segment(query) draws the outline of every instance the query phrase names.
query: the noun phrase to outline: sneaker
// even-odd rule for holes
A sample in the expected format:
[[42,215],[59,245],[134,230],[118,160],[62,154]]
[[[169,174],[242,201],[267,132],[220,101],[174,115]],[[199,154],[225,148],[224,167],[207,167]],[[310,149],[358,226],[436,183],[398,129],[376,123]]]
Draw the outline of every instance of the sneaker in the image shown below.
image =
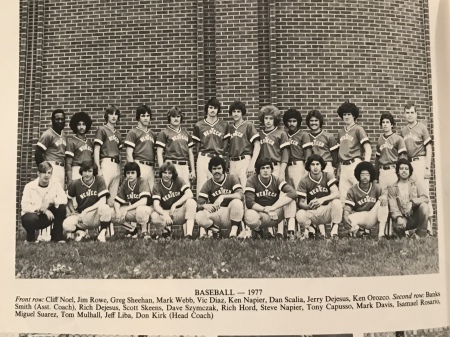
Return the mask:
[[294,241],[296,240],[296,236],[294,231],[288,231],[287,236],[288,240],[290,241]]
[[316,240],[320,241],[324,241],[326,239],[324,235],[320,233],[318,233],[314,235],[315,239]]
[[303,236],[310,240],[315,240],[315,233],[311,232],[308,232],[307,237],[304,233],[302,236]]
[[220,231],[218,232],[212,232],[212,238],[216,240],[217,240],[221,239],[221,235]]
[[272,240],[276,238],[275,237],[270,231],[267,231],[264,235],[264,239],[268,240]]
[[106,233],[107,229],[102,229],[99,233],[97,237],[97,241],[102,242],[106,242]]
[[253,239],[257,240],[258,239],[264,239],[262,230],[254,230],[253,229],[252,234]]
[[58,243],[66,243],[66,240],[60,240],[58,241],[56,242]]
[[140,237],[144,239],[145,240],[151,239],[151,235],[146,231],[140,233]]
[[77,230],[75,233],[75,242],[79,242],[86,236],[86,232],[83,230]]
[[365,232],[361,234],[361,239],[366,240],[368,240],[372,238],[370,233]]
[[162,233],[161,237],[165,239],[170,238],[172,234],[172,232],[169,228],[165,227],[167,228],[164,228],[164,232]]
[[384,235],[380,236],[378,238],[379,241],[385,240],[388,240],[390,238],[388,236]]
[[184,236],[184,240],[193,240],[193,236],[189,234]]
[[275,237],[277,241],[278,240],[283,240],[284,239],[284,235],[281,233],[277,233]]
[[331,236],[331,240],[334,241],[339,241],[339,236],[337,234],[334,234]]
[[299,239],[301,241],[309,240],[310,238],[309,239],[309,235],[305,234],[302,234]]
[[239,239],[240,239],[244,240],[252,237],[252,231],[249,229],[245,229],[247,230],[242,230],[237,237]]

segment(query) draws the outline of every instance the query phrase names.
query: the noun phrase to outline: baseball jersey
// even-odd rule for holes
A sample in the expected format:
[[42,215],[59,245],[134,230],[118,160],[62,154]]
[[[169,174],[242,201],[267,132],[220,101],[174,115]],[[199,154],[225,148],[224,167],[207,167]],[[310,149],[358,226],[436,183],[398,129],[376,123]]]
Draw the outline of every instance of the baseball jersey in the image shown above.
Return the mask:
[[51,128],[49,128],[42,134],[38,141],[37,145],[44,150],[44,161],[56,161],[61,163],[65,162],[66,141],[64,132],[62,131],[60,135]]
[[223,155],[225,148],[225,142],[230,136],[228,128],[228,123],[222,120],[218,119],[212,124],[208,122],[204,118],[204,120],[197,122],[194,127],[193,136],[192,135],[193,140],[200,143],[199,151],[205,153],[213,155],[217,154],[219,155]]
[[151,195],[148,183],[144,178],[138,177],[134,185],[131,185],[129,181],[125,179],[120,187],[116,197],[115,196],[115,201],[121,204],[133,204],[140,200],[143,197],[148,197],[147,205],[151,205]]
[[300,130],[291,135],[287,133],[290,144],[290,156],[289,161],[305,161],[305,149],[306,149],[312,146],[308,134]]
[[84,161],[89,161],[93,162],[93,148],[94,146],[92,140],[83,140],[75,136],[73,136],[67,140],[67,144],[66,148],[65,155],[73,158],[72,166],[79,166]]
[[133,159],[141,161],[147,161],[154,162],[155,158],[155,152],[156,134],[149,129],[147,131],[142,129],[138,127],[136,127],[129,131],[126,137],[125,145],[134,149],[133,154]]
[[[223,181],[219,183],[212,178],[206,181],[201,190],[199,194],[199,199],[201,198],[205,199],[208,203],[214,203],[217,198],[221,195],[231,194],[242,188],[239,179],[236,175],[230,174],[225,174],[225,177]],[[232,200],[233,199],[225,199],[220,206],[223,207],[227,207]]]
[[394,133],[386,137],[384,134],[380,136],[377,143],[376,154],[381,165],[395,164],[398,160],[400,154],[406,153],[406,148],[404,140],[402,137],[395,133]]
[[78,179],[74,181],[69,185],[68,192],[68,198],[71,199],[75,198],[78,206],[76,210],[80,213],[85,209],[93,205],[98,202],[101,197],[110,195],[106,187],[103,177],[99,176],[95,176],[93,182],[89,185],[85,184],[82,178]]
[[98,128],[94,141],[94,144],[98,144],[101,146],[100,153],[100,159],[107,157],[115,158],[118,162],[120,159],[120,150],[123,146],[120,132],[116,129],[112,131],[107,125],[103,125]]
[[261,148],[259,158],[271,158],[275,162],[280,162],[283,160],[283,162],[287,162],[289,158],[283,158],[282,157],[282,149],[290,149],[290,143],[286,132],[280,129],[276,128],[275,129],[267,133],[264,131],[260,131],[259,133],[261,141]]
[[[271,175],[267,184],[263,182],[258,174],[253,174],[247,181],[245,192],[246,199],[252,199],[256,203],[262,206],[271,206],[279,199],[281,191],[285,192],[287,196],[295,200],[296,196],[295,191],[291,186],[284,181],[279,180],[278,177]],[[250,208],[254,206],[247,203],[247,207]]]
[[[314,199],[317,199],[331,194],[331,186],[337,185],[337,181],[333,174],[328,172],[323,172],[319,180],[315,180],[310,173],[305,177],[301,179],[299,184],[297,188],[297,195],[301,198],[306,198],[307,202],[308,203]],[[324,205],[328,204],[331,201],[328,201],[323,204]]]
[[164,155],[166,160],[187,161],[189,160],[189,148],[193,148],[193,142],[191,137],[185,129],[180,128],[176,130],[169,126],[160,132],[157,137],[156,145],[164,149]]
[[374,206],[378,200],[378,199],[382,194],[382,189],[379,184],[375,184],[371,183],[368,192],[365,191],[360,188],[359,184],[356,184],[349,189],[347,193],[347,198],[345,204],[351,207],[355,212],[370,211]]
[[181,177],[177,177],[176,179],[172,181],[170,186],[168,187],[163,184],[162,180],[155,184],[153,188],[152,195],[152,200],[159,200],[161,207],[165,210],[170,210],[171,206],[180,199],[183,194],[190,188],[188,184],[185,183]]
[[425,125],[417,121],[416,125],[411,128],[409,126],[405,126],[401,131],[401,136],[404,138],[406,146],[408,156],[410,159],[414,157],[424,156],[426,155],[426,151],[425,147],[432,142],[431,138]]
[[229,125],[230,135],[230,157],[237,157],[247,155],[252,155],[253,151],[253,144],[255,141],[260,139],[260,136],[252,122],[248,121],[244,121],[236,127],[233,123]]
[[327,132],[323,130],[321,132],[315,135],[312,133],[309,134],[310,138],[310,142],[312,143],[312,152],[319,155],[323,158],[325,162],[332,162],[333,160],[331,152],[340,148],[334,136]]
[[339,158],[342,160],[349,160],[358,157],[362,157],[363,150],[362,148],[365,143],[370,143],[367,135],[365,131],[359,124],[354,124],[348,128],[346,127],[338,131],[339,153]]

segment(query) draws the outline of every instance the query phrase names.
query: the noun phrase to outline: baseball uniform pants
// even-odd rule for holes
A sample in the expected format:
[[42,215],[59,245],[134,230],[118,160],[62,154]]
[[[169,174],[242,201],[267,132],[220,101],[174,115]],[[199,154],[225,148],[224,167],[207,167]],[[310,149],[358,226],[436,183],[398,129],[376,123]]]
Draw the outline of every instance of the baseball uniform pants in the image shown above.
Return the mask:
[[53,224],[53,228],[51,230],[51,237],[53,241],[57,241],[64,240],[63,231],[63,221],[66,216],[66,205],[59,205],[59,207],[57,208],[53,206],[47,209],[54,215],[54,219],[51,222],[44,213],[25,213],[21,218],[22,225],[26,231],[27,235],[26,241],[31,242],[36,241],[36,230],[47,228]]
[[354,162],[348,165],[343,165],[341,162],[340,166],[339,189],[340,194],[340,198],[343,204],[344,204],[346,199],[348,190],[354,185],[359,182],[358,181],[354,175],[354,170],[357,165],[357,164],[361,162],[361,158],[355,158]]
[[[178,226],[182,225],[187,221],[185,220],[195,219],[196,214],[197,202],[193,199],[189,199],[180,207],[175,209],[171,217],[173,221],[173,225]],[[162,229],[166,226],[161,215],[154,210],[151,215],[151,226],[157,229]],[[168,210],[163,211],[170,215]]]
[[[113,222],[118,225],[122,225],[126,230],[133,231],[136,227],[136,223],[142,226],[140,227],[144,229],[148,226],[146,226],[150,219],[150,215],[151,215],[154,209],[150,206],[140,206],[136,208],[128,211],[125,216],[124,222],[119,222],[115,215],[113,218]],[[126,206],[120,206],[120,211],[121,213]]]
[[[388,206],[381,206],[380,200],[378,201],[370,211],[357,212],[350,214],[349,219],[352,227],[349,232],[356,232],[360,228],[366,229],[370,229],[374,227],[378,223],[386,223],[388,218],[389,210]],[[379,231],[379,236],[384,236],[384,229],[382,234]]]
[[237,161],[230,161],[230,174],[233,174],[238,176],[242,187],[245,188],[247,179],[247,170],[249,166],[251,158],[251,156],[249,155],[245,155],[245,158]]
[[95,229],[100,226],[100,222],[110,222],[112,215],[112,209],[106,204],[100,206],[96,209],[89,212],[83,212],[79,214],[72,215],[66,218],[63,223],[63,228],[65,232],[73,233],[78,229],[84,230],[89,229]]
[[197,195],[198,195],[203,185],[206,181],[212,177],[211,173],[208,169],[208,165],[211,158],[200,153],[198,156],[197,161]]
[[386,170],[381,168],[380,169],[379,182],[380,186],[383,190],[389,186],[393,185],[398,179],[397,175],[395,171],[395,167]]
[[55,161],[48,161],[52,166],[53,167],[51,180],[54,181],[58,181],[64,190],[65,180],[65,170],[64,166],[57,165]]
[[307,171],[305,170],[305,166],[303,161],[298,161],[294,163],[296,164],[290,165],[288,163],[287,169],[288,177],[288,181],[290,185],[295,188],[296,190],[298,186],[301,179],[306,175]]
[[307,210],[300,209],[296,214],[296,218],[302,229],[309,227],[311,224],[316,226],[331,223],[337,224],[341,222],[343,213],[342,202],[337,199],[333,199],[329,204],[322,206],[318,207],[317,209]]
[[424,202],[418,206],[413,208],[412,214],[407,218],[401,217],[393,221],[393,228],[394,232],[398,234],[401,238],[404,234],[404,230],[411,230],[416,229],[416,234],[421,237],[426,236],[427,232],[427,225],[429,214],[429,209],[431,209],[428,204]]
[[139,165],[141,173],[141,177],[147,180],[148,184],[149,182],[150,191],[152,191],[154,184],[155,177],[154,174],[154,170],[153,166],[148,165],[144,164],[140,161],[139,160],[135,160],[135,162]]
[[72,166],[72,181],[74,181],[81,178],[82,177],[79,172],[80,168],[80,166]]
[[[328,172],[333,174],[334,175],[335,173],[334,168],[332,164],[332,162],[326,162],[326,166],[324,170],[322,171],[324,172]],[[306,176],[306,173],[305,174]]]
[[252,209],[247,210],[244,216],[244,222],[250,229],[255,230],[264,227],[274,227],[278,225],[282,220],[295,217],[295,213],[296,209],[295,201],[293,201],[284,206],[277,209],[275,211],[278,217],[276,220],[272,220],[267,213],[261,212],[256,211]]
[[109,206],[113,207],[115,197],[117,196],[120,180],[120,168],[119,164],[111,161],[109,157],[102,159],[100,164],[102,173],[105,183],[110,195],[107,201]]
[[197,223],[200,227],[207,228],[213,225],[217,226],[219,228],[231,228],[231,221],[241,222],[244,216],[244,205],[242,201],[238,199],[234,199],[229,203],[228,207],[222,207],[217,211],[213,213],[204,210],[197,212],[195,219]]

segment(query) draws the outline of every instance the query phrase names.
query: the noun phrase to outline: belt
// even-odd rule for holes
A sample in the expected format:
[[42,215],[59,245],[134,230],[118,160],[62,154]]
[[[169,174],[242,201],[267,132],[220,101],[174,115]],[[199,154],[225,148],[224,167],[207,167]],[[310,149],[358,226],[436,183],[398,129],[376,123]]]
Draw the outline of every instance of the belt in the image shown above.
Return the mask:
[[355,162],[357,158],[358,159],[360,158],[358,157],[354,158],[353,158],[349,160],[344,160],[341,162],[343,166],[344,165],[349,165]]
[[149,166],[154,166],[154,163],[150,161],[144,161],[138,160],[139,163],[142,164]]
[[110,157],[105,157],[101,159],[105,159],[112,162],[119,164],[120,162],[118,159]]
[[423,156],[419,156],[417,157],[412,157],[410,161],[412,162],[420,160],[423,160],[421,159],[425,157]]
[[303,165],[304,161],[300,160],[297,161],[294,161],[288,162],[288,166],[292,166],[295,165],[302,163]]
[[218,156],[222,158],[224,157],[221,155],[206,153],[200,152],[199,154],[203,156],[206,156],[212,158],[216,156]]
[[388,165],[383,165],[379,167],[384,170],[395,169],[396,167],[396,165],[395,164],[392,164]]
[[55,161],[54,163],[55,165],[64,167],[64,163]]
[[173,163],[171,164],[180,165],[188,165],[188,162],[186,161],[180,161],[172,160],[168,159],[167,161]]
[[245,156],[243,155],[244,156],[230,157],[230,161],[239,161],[245,159]]

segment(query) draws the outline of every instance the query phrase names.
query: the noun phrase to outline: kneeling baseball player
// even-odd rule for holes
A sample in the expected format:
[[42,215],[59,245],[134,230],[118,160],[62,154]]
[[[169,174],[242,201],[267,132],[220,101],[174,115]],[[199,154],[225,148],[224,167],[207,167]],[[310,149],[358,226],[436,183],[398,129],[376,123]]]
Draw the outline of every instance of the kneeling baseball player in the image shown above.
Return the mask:
[[294,188],[276,176],[272,175],[274,168],[273,161],[266,157],[258,159],[255,165],[256,174],[248,178],[245,190],[245,195],[246,205],[248,209],[245,214],[244,221],[247,226],[254,231],[258,237],[262,237],[262,228],[270,228],[276,225],[284,219],[288,219],[288,238],[294,241],[295,237],[295,221],[289,221],[294,218],[296,209],[295,204],[296,194]]
[[339,239],[338,234],[338,225],[342,219],[342,204],[340,200],[340,194],[337,185],[337,181],[333,174],[328,172],[323,172],[327,164],[320,155],[314,154],[306,160],[305,168],[309,173],[306,177],[302,178],[297,188],[299,210],[296,215],[297,220],[302,229],[308,229],[311,233],[312,228],[316,229],[319,228],[320,234],[315,238],[324,239],[326,234],[324,225],[331,222],[331,238],[335,240]]
[[[105,234],[111,220],[112,212],[111,208],[106,204],[106,199],[109,194],[102,176],[98,176],[98,168],[96,164],[91,161],[83,161],[80,166],[80,172],[81,178],[73,181],[68,189],[68,208],[72,214],[63,221],[63,228],[66,233],[76,233],[75,241],[80,241],[86,234],[85,229],[97,229],[100,225],[100,231],[97,237],[97,241],[106,242]],[[74,197],[78,206],[75,211],[73,201]]]
[[124,175],[125,179],[120,187],[114,202],[115,217],[114,220],[118,225],[122,225],[126,230],[126,237],[137,238],[138,232],[138,224],[141,228],[141,232],[144,237],[145,238],[149,236],[149,230],[148,225],[151,214],[153,210],[151,206],[149,206],[151,202],[151,195],[148,182],[145,178],[141,177],[140,165],[135,162],[128,162],[124,167]]
[[192,239],[192,235],[197,204],[194,199],[192,191],[188,182],[186,182],[180,177],[174,164],[167,160],[160,168],[160,182],[156,183],[152,192],[153,206],[154,210],[151,216],[151,224],[158,229],[163,229],[162,237],[170,237],[173,225],[177,226],[182,225],[185,239]]
[[[383,194],[383,190],[381,186],[373,181],[376,180],[376,171],[374,166],[368,162],[359,162],[355,169],[355,177],[359,183],[353,186],[348,190],[344,208],[343,219],[344,226],[349,229],[350,234],[354,234],[361,229],[372,229],[378,222],[379,226],[378,238],[385,238],[385,229],[389,211],[387,196]],[[367,237],[369,233],[363,232],[363,237]]]
[[244,196],[242,187],[237,176],[230,174],[226,174],[226,163],[224,159],[218,156],[214,156],[208,163],[208,168],[212,175],[210,179],[205,182],[199,193],[198,202],[198,211],[196,215],[196,221],[199,226],[212,231],[214,238],[220,238],[220,230],[224,228],[227,229],[231,227],[229,237],[236,237],[238,229],[242,229],[241,226],[244,213],[244,206],[243,202]]

